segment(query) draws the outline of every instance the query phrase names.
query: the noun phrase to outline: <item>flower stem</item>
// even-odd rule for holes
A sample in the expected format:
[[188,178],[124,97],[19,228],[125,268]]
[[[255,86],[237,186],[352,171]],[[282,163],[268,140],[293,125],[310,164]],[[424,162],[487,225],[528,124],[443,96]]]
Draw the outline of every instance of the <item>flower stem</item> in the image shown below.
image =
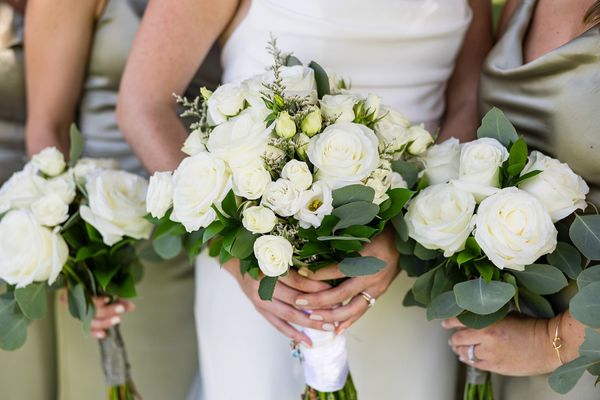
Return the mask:
[[491,375],[489,372],[483,371],[471,366],[467,366],[467,377],[464,391],[463,400],[494,400],[493,392],[492,390]]
[[101,355],[102,365],[108,387],[108,400],[134,400],[141,399],[134,386],[131,376],[130,369],[130,365],[128,360],[124,342],[120,332],[119,324],[107,330],[106,338],[99,340]]
[[320,392],[314,389],[307,385],[304,392],[303,400],[357,400],[358,398],[357,392],[352,379],[351,375],[348,375],[345,385],[341,390],[334,392]]

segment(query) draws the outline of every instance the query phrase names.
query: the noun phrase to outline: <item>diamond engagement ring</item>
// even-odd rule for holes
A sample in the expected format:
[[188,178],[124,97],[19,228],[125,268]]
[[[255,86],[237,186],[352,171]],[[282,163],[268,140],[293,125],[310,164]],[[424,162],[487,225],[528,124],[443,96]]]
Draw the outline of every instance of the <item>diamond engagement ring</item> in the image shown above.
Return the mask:
[[368,303],[368,307],[370,308],[375,305],[376,301],[376,299],[368,293],[366,291],[362,291],[360,294],[367,302]]
[[468,348],[468,352],[467,354],[469,363],[471,364],[475,364],[476,362],[481,361],[476,357],[475,353],[475,349],[476,345],[470,345]]

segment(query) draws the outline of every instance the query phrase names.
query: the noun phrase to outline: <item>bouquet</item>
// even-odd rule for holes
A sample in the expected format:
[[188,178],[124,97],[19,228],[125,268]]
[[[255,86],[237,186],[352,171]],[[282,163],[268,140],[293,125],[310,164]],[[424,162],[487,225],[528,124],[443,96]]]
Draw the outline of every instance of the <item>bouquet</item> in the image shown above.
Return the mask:
[[[577,280],[580,291],[571,301],[570,308],[574,317],[594,328],[600,327],[600,311],[597,306],[600,295],[600,266],[589,266],[590,262],[600,260],[600,215],[582,215],[575,211],[586,209],[587,184],[566,165],[537,151],[529,152],[526,144],[500,110],[494,108],[483,119],[477,140],[460,145],[455,138],[429,149],[422,160],[425,169],[420,172],[430,184],[411,199],[404,220],[399,224],[397,245],[402,255],[402,265],[411,275],[418,276],[404,304],[426,306],[428,319],[457,317],[464,325],[479,329],[498,321],[513,310],[542,318],[552,318],[555,312],[546,296],[559,292],[573,280]],[[598,353],[600,334],[589,328],[579,359],[560,367],[550,379],[551,387],[564,394],[575,384],[585,369],[598,376],[600,364]],[[493,399],[489,374],[468,365],[465,399]]]
[[[194,102],[180,99],[187,108],[183,115],[196,117],[192,132],[182,148],[188,155],[173,173],[160,171],[150,178],[147,205],[158,226],[153,236],[155,252],[164,257],[174,257],[184,246],[192,258],[207,244],[211,256],[219,256],[222,264],[232,258],[239,258],[242,272],[260,280],[259,295],[264,300],[271,300],[278,277],[286,274],[290,268],[307,268],[314,271],[336,262],[347,277],[376,273],[385,266],[385,262],[374,257],[360,256],[359,251],[393,219],[398,216],[412,194],[400,172],[407,161],[424,152],[434,139],[422,126],[412,126],[401,114],[380,104],[380,98],[373,94],[365,98],[347,90],[347,85],[312,61],[306,68],[295,57],[282,54],[273,40],[270,49],[275,61],[271,71],[243,81],[224,84],[212,93],[204,89]],[[349,375],[344,335],[304,329],[315,345],[312,349],[301,345],[295,352],[302,360],[307,384],[305,398],[356,399],[357,395]]]
[[[82,147],[82,139],[76,128],[72,126],[70,162],[67,166],[63,155],[55,148],[46,148],[32,158],[22,171],[17,172],[0,188],[0,279],[8,285],[5,292],[0,295],[0,348],[7,350],[18,349],[26,340],[29,321],[43,318],[47,311],[48,291],[64,288],[67,292],[69,310],[74,317],[83,321],[84,331],[89,332],[90,323],[95,314],[93,296],[106,296],[112,300],[135,297],[135,280],[141,276],[141,265],[136,255],[135,245],[139,239],[149,238],[153,225],[144,218],[147,181],[139,176],[118,170],[116,161],[104,159],[79,159]],[[138,397],[132,381],[127,356],[119,326],[108,329],[106,337],[100,340],[102,364],[109,389],[109,399],[133,399]]]

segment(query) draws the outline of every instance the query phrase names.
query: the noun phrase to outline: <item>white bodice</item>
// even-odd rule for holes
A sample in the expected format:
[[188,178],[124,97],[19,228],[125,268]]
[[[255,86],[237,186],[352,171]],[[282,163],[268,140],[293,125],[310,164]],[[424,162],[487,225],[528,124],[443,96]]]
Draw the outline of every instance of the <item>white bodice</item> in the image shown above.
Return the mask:
[[383,97],[384,103],[403,113],[415,123],[425,122],[431,127],[435,126],[444,112],[444,93],[447,81],[453,71],[454,63],[472,16],[467,0],[252,0],[247,15],[225,44],[222,52],[223,82],[244,78],[264,71],[273,61],[265,49],[271,33],[278,39],[278,44],[283,52],[291,52],[307,65],[312,59],[326,68],[335,71],[338,76],[351,79],[352,89],[361,93],[374,92]]

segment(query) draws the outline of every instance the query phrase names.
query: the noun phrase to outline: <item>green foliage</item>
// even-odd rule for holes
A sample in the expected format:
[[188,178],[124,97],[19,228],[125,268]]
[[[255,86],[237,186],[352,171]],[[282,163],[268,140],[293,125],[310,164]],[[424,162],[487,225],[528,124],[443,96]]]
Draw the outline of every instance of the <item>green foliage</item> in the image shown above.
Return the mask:
[[370,203],[374,200],[375,192],[373,188],[360,184],[356,184],[354,185],[350,185],[337,189],[332,192],[333,202],[333,207],[337,208],[344,205],[360,201]]
[[571,279],[576,279],[582,269],[581,264],[581,255],[576,248],[565,242],[559,242],[557,245],[556,250],[551,254],[547,256],[547,259],[550,264],[559,269]]
[[430,267],[430,263],[422,260],[415,256],[408,255],[404,255],[400,257],[399,264],[400,269],[406,272],[409,277],[418,277],[424,274],[428,271]]
[[428,320],[439,319],[445,319],[449,318],[454,317],[460,314],[463,310],[456,302],[456,298],[453,291],[446,291],[433,299],[430,305],[427,310],[427,316]]
[[534,315],[539,318],[543,318],[548,319],[556,316],[551,305],[546,298],[527,289],[521,286],[519,290],[520,301],[525,304]]
[[48,287],[45,282],[34,282],[23,288],[17,288],[14,293],[15,298],[22,313],[29,319],[41,319],[46,315],[47,309],[47,291]]
[[385,262],[375,257],[367,256],[360,256],[356,257],[347,257],[338,264],[340,270],[345,276],[354,277],[373,274],[381,270],[386,266]]
[[394,217],[390,220],[398,236],[402,241],[407,242],[409,239],[408,232],[408,228],[405,221],[404,216],[400,213]]
[[528,150],[526,142],[523,138],[519,138],[510,146],[509,157],[507,161],[507,171],[510,176],[519,176],[521,172],[524,168],[527,162],[528,156]]
[[336,216],[339,220],[333,230],[337,230],[356,225],[364,225],[370,223],[376,216],[379,211],[379,207],[371,202],[361,201],[348,203],[334,209],[332,215]]
[[70,145],[69,166],[73,168],[81,156],[82,152],[83,152],[84,142],[83,136],[75,124],[73,123],[70,127]]
[[286,57],[285,64],[286,66],[290,67],[292,66],[303,65],[301,61],[296,57],[290,54]]
[[239,219],[239,215],[235,195],[231,189],[223,200],[221,206],[224,212],[230,217],[234,219]]
[[261,279],[259,286],[259,297],[263,300],[268,301],[272,300],[272,298],[278,278],[266,276]]
[[518,279],[520,284],[521,284],[534,293],[540,295],[546,295],[556,293],[568,285],[567,279],[559,269],[550,265],[542,264],[533,264],[526,267],[524,271],[513,271],[513,273]]
[[21,311],[12,293],[11,292],[0,295],[0,349],[11,351],[19,348],[25,343],[27,336],[27,329],[28,321],[24,314]]
[[234,237],[231,247],[227,249],[230,254],[234,257],[240,259],[244,259],[250,256],[253,252],[253,246],[258,236],[253,234],[244,228],[240,227]]
[[426,261],[428,261],[436,259],[440,254],[440,252],[436,250],[431,250],[424,247],[420,244],[419,243],[415,243],[414,250],[413,254],[420,259]]
[[587,215],[581,216],[575,213],[575,219],[569,230],[570,237],[574,244],[584,256],[590,260],[600,260],[600,215]]
[[157,238],[153,241],[153,245],[155,252],[165,260],[173,259],[179,255],[183,248],[182,237],[166,233]]
[[500,109],[494,107],[483,117],[482,122],[477,131],[477,137],[479,138],[488,137],[496,139],[507,147],[512,143],[516,143],[519,138],[515,129],[511,122],[506,117]]
[[413,163],[407,161],[401,160],[397,160],[392,162],[391,166],[393,171],[399,173],[403,178],[407,184],[408,187],[411,188],[417,183],[418,177],[418,170],[417,166]]
[[596,282],[600,282],[600,265],[596,265],[588,268],[583,271],[577,278],[577,283],[580,290],[586,286],[592,283]]
[[391,202],[390,206],[384,211],[380,211],[379,216],[382,220],[388,220],[400,214],[403,207],[410,199],[413,196],[414,192],[407,189],[401,188],[397,188],[395,189],[390,189],[387,193]]
[[504,305],[508,303],[515,293],[515,290],[513,286],[505,282],[493,281],[486,283],[482,278],[478,278],[456,284],[453,289],[456,296],[456,300],[458,305],[466,310],[477,314],[486,315],[494,313],[501,309]]
[[[569,363],[563,365],[554,371],[553,374],[549,377],[548,381],[553,390],[560,394],[566,394],[575,386],[586,370],[596,367],[600,364],[600,358],[586,355],[582,355]],[[586,333],[586,342],[587,340],[587,331]]]
[[588,326],[595,328],[600,328],[600,282],[595,282],[587,285],[580,289],[580,291],[571,299],[570,308],[571,313],[575,319]]
[[482,329],[495,323],[503,319],[507,315],[510,308],[508,303],[501,308],[497,311],[491,314],[483,315],[478,314],[467,311],[464,312],[457,317],[461,323],[471,328],[476,329]]
[[331,93],[331,89],[329,85],[329,79],[327,74],[324,68],[314,61],[311,61],[308,66],[310,68],[314,71],[315,79],[317,86],[317,90],[319,99],[322,99],[324,95],[327,95]]

